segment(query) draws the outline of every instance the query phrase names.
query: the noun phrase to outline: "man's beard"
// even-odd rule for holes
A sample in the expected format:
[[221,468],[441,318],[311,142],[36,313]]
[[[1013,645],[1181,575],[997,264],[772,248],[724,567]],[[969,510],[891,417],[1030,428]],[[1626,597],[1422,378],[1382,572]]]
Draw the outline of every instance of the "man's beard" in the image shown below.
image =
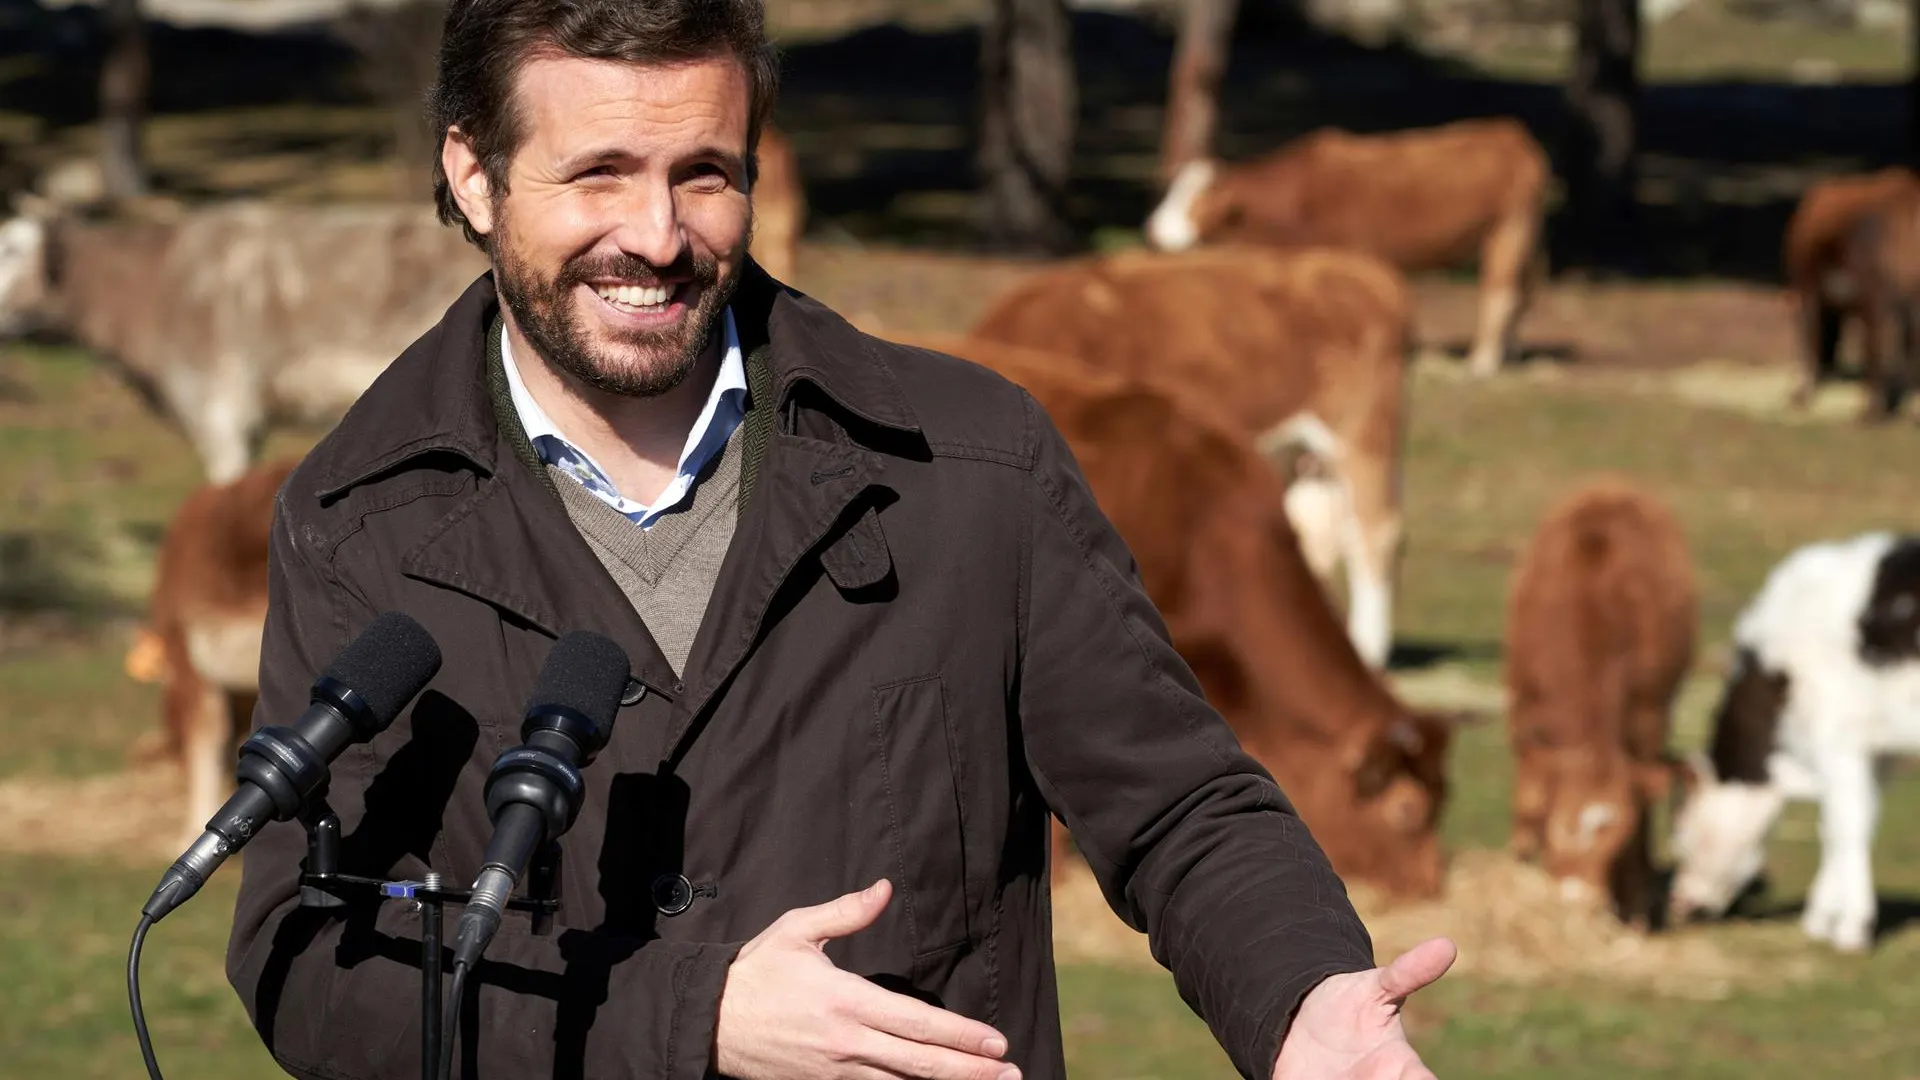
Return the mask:
[[[694,256],[689,248],[672,266],[657,268],[640,258],[624,254],[578,256],[564,264],[554,279],[547,279],[518,256],[506,234],[504,220],[499,216],[492,249],[496,284],[521,333],[540,356],[588,386],[606,393],[630,397],[654,397],[678,387],[692,370],[715,333],[717,320],[738,284],[737,273],[722,282],[717,259]],[[699,302],[676,327],[664,330],[615,332],[611,344],[597,345],[573,299],[576,287],[595,279],[613,278],[645,287],[660,285],[663,278],[692,282],[699,290]]]

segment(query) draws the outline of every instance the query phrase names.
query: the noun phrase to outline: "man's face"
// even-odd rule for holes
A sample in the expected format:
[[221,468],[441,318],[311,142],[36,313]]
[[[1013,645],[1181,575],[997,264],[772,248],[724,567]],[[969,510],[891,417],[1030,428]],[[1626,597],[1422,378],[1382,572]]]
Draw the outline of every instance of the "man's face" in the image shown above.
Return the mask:
[[746,176],[750,92],[745,72],[733,56],[723,55],[661,67],[565,57],[535,57],[523,64],[515,86],[523,139],[508,168],[508,193],[493,192],[463,138],[449,137],[443,157],[454,192],[470,222],[489,239],[497,284],[515,325],[539,354],[581,382],[606,392],[630,396],[655,396],[680,384],[710,340],[716,320],[736,286],[752,223]]

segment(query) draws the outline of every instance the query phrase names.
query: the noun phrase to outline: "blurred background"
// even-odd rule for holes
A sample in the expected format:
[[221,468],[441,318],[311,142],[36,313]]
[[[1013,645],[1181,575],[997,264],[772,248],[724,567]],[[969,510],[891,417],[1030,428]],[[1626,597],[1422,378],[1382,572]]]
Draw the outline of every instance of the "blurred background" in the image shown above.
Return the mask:
[[[1805,364],[1781,255],[1789,217],[1810,185],[1920,158],[1915,10],[1904,0],[767,0],[786,75],[775,121],[792,145],[806,214],[787,281],[887,333],[963,333],[997,300],[1058,261],[1133,249],[1177,165],[1198,155],[1252,159],[1322,126],[1385,134],[1476,117],[1515,117],[1549,154],[1541,281],[1519,326],[1517,356],[1495,379],[1469,379],[1460,360],[1477,324],[1473,262],[1410,274],[1415,340],[1405,422],[1405,548],[1386,682],[1404,701],[1498,716],[1504,708],[1502,638],[1507,583],[1529,534],[1551,504],[1595,470],[1624,471],[1680,517],[1701,585],[1699,648],[1674,712],[1673,746],[1701,748],[1730,660],[1730,626],[1772,566],[1800,545],[1870,529],[1920,530],[1914,423],[1856,423],[1871,388],[1843,376],[1791,409]],[[122,987],[126,937],[177,836],[183,787],[177,763],[155,749],[163,690],[128,657],[146,623],[158,551],[170,518],[208,471],[139,371],[55,327],[0,341],[0,1074],[0,1078],[140,1076]],[[1366,907],[1382,952],[1443,930],[1461,936],[1461,967],[1408,1010],[1416,1045],[1442,1077],[1919,1077],[1920,776],[1891,770],[1874,850],[1880,933],[1870,952],[1844,955],[1803,938],[1797,922],[1821,847],[1814,808],[1791,807],[1770,840],[1767,886],[1720,922],[1648,934],[1559,910],[1551,884],[1504,863],[1513,763],[1501,722],[1466,728],[1451,747],[1442,838],[1454,854],[1453,885],[1441,901]],[[60,194],[64,182],[129,219],[160,222],[236,199],[281,205],[288,230],[324,203],[425,201],[432,144],[420,115],[444,8],[433,0],[0,0],[0,193]],[[1060,895],[1063,1020],[1076,1076],[1198,1080],[1232,1069],[1134,936],[1077,885]],[[146,1003],[163,1067],[205,1079],[275,1075],[221,971],[235,870],[156,930],[146,951]],[[170,283],[130,253],[108,289],[129,303]],[[260,456],[299,454],[327,425],[276,427]],[[1169,124],[1173,94],[1199,119]]]

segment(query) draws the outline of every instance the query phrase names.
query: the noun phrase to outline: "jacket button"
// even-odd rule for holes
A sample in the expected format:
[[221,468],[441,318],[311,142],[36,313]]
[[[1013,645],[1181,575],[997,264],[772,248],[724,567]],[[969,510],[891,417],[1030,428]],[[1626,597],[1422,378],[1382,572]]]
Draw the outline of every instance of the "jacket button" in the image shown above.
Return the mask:
[[643,699],[646,693],[646,688],[636,679],[630,678],[620,700],[622,706],[631,706],[637,704]]
[[694,895],[694,889],[689,879],[682,874],[664,874],[655,878],[652,884],[652,896],[657,911],[666,916],[677,916],[690,908]]

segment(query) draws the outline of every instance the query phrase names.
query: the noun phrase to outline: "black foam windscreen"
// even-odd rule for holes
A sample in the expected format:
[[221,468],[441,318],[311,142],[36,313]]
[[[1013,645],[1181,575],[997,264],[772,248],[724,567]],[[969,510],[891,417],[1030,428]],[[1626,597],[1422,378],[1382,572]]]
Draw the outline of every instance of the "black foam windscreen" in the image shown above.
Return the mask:
[[391,611],[379,615],[337,658],[324,674],[360,693],[380,727],[388,726],[435,675],[443,662],[440,649],[428,631],[408,615]]
[[532,716],[551,706],[562,706],[576,711],[600,725],[610,724],[617,713],[630,676],[630,660],[622,648],[607,637],[590,631],[574,631],[560,638],[552,648],[542,668],[530,701],[528,716]]

